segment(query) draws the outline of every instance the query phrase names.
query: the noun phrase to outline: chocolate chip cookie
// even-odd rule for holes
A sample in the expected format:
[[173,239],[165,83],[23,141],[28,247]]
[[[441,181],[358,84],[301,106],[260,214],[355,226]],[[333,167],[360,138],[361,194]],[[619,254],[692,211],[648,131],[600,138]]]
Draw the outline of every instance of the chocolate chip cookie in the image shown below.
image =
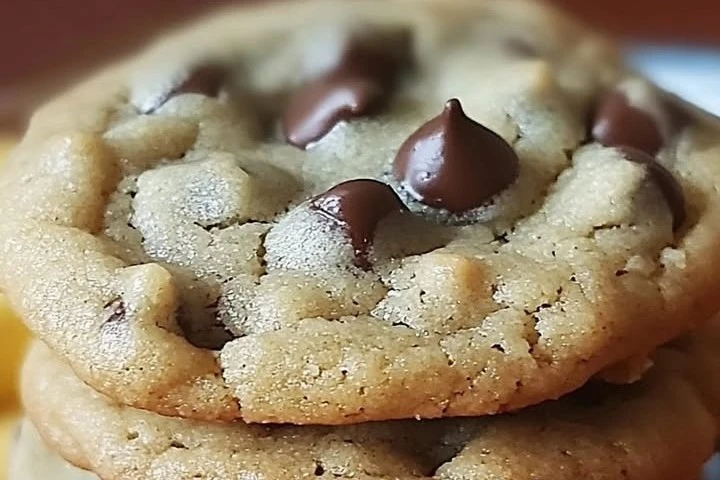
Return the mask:
[[335,427],[305,426],[271,426],[211,423],[166,417],[122,406],[89,388],[44,347],[36,346],[30,354],[24,373],[23,396],[28,415],[52,450],[58,452],[74,464],[94,472],[106,480],[160,480],[198,478],[337,478],[390,479],[431,478],[447,480],[552,478],[558,480],[589,478],[608,480],[696,480],[704,462],[712,454],[717,436],[719,398],[709,378],[715,377],[720,368],[717,345],[720,340],[720,322],[677,344],[663,349],[652,358],[656,363],[643,380],[632,385],[612,386],[595,382],[559,401],[496,417],[384,422]]
[[[137,58],[110,69],[43,108],[35,116],[23,142],[0,178],[0,205],[8,218],[0,228],[0,282],[31,327],[86,383],[121,403],[167,415],[209,420],[345,425],[371,420],[481,415],[510,411],[565,395],[595,376],[628,382],[642,376],[646,354],[719,310],[720,241],[720,124],[665,94],[624,67],[611,43],[542,5],[520,0],[313,1],[228,11],[164,39]],[[634,357],[626,376],[611,366]]]

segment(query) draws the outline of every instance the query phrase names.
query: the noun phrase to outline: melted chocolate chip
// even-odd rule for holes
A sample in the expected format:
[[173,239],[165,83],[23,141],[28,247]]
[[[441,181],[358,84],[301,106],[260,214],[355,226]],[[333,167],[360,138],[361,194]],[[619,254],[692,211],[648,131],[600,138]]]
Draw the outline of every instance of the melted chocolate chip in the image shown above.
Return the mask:
[[630,104],[629,100],[623,92],[616,90],[607,94],[600,103],[595,113],[591,134],[593,139],[605,146],[614,147],[625,146],[640,150],[654,157],[662,147],[664,143],[663,135],[657,122],[651,114]]
[[411,195],[424,204],[456,213],[460,213],[482,206],[513,183],[518,176],[519,160],[513,149],[499,136],[466,116],[459,101],[455,99],[448,101],[441,115],[423,125],[408,138],[401,147],[395,159],[393,171],[396,178]]
[[632,162],[644,165],[646,166],[651,177],[658,187],[663,195],[673,216],[673,229],[676,230],[681,227],[686,218],[686,208],[684,194],[681,186],[671,173],[667,169],[644,152],[630,147],[621,147],[620,150],[626,159]]
[[204,95],[210,97],[217,97],[219,94],[228,77],[228,70],[224,66],[212,64],[197,67],[190,71],[182,81],[171,89],[157,101],[155,105],[144,113],[150,113],[160,107],[171,98],[177,95],[192,93]]
[[309,206],[342,227],[348,234],[355,252],[355,264],[361,268],[368,270],[371,267],[367,258],[378,223],[391,213],[401,211],[405,209],[403,204],[392,188],[385,184],[374,180],[354,180],[342,183],[313,199]]
[[403,68],[408,68],[411,58],[409,54],[411,42],[411,37],[408,31],[396,31],[389,37],[386,33],[385,45],[376,39],[365,39],[361,37],[353,37],[345,46],[332,73],[334,75],[338,75],[371,79],[382,85],[389,86],[395,83],[398,75]]
[[309,85],[302,89],[294,96],[284,114],[282,121],[283,133],[288,143],[300,148],[305,148],[309,144],[322,138],[340,121],[363,115],[371,114],[379,108],[385,96],[383,88],[374,81],[359,77],[341,77],[325,78]]
[[218,65],[208,65],[198,67],[189,74],[185,80],[172,91],[173,95],[189,93],[193,93],[205,95],[211,97],[217,97],[227,78],[228,72],[225,67]]
[[[356,38],[351,40],[342,52],[336,65],[324,76],[312,82],[293,95],[282,119],[282,131],[287,142],[299,148],[305,149],[309,144],[322,138],[338,123],[355,117],[372,114],[379,110],[393,89],[399,72],[407,63],[409,42],[400,48],[390,48],[384,49],[377,43]],[[404,37],[411,38],[407,35],[394,41],[401,42]]]

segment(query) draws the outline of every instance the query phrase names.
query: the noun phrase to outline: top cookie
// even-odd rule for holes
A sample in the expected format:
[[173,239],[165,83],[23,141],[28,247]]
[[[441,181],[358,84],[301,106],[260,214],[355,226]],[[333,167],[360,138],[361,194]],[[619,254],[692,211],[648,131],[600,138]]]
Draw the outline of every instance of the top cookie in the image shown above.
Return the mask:
[[[40,110],[1,179],[0,204],[9,219],[0,228],[0,281],[33,330],[90,385],[121,402],[165,414],[207,419],[333,424],[372,420],[491,414],[562,396],[619,360],[638,358],[720,309],[714,289],[720,274],[719,126],[624,69],[611,45],[543,6],[526,1],[358,1],[289,3],[227,12],[165,40],[140,57],[108,71]],[[608,373],[614,380],[634,380],[645,365],[637,360],[625,374]]]

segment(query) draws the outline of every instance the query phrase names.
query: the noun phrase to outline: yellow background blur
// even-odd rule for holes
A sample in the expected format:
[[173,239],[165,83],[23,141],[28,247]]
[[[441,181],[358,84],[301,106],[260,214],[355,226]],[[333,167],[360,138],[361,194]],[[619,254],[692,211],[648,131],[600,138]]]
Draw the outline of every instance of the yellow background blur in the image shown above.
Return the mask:
[[[17,417],[18,407],[17,387],[19,367],[28,337],[27,333],[17,318],[12,312],[4,296],[0,295],[0,345],[0,480],[6,480],[8,448]],[[0,161],[4,159],[12,148],[14,144],[13,139],[0,137]]]

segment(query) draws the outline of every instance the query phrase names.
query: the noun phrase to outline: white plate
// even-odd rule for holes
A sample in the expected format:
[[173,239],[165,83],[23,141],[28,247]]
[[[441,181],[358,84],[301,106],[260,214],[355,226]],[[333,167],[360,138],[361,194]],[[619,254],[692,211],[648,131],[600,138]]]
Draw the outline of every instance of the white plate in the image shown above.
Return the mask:
[[674,93],[716,115],[720,115],[720,50],[708,48],[653,45],[636,45],[627,49],[627,56],[630,62],[641,72],[653,79],[663,88]]

